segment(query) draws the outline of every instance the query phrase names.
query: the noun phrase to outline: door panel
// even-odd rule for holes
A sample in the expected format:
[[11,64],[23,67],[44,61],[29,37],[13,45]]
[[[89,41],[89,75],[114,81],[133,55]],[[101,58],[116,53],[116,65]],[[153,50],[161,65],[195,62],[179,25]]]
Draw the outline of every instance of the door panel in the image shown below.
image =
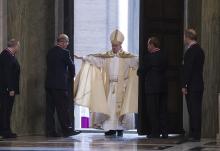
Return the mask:
[[[140,5],[140,63],[140,67],[143,63],[143,57],[147,50],[147,41],[148,37],[152,36],[156,36],[160,38],[161,42],[161,49],[165,51],[168,61],[168,69],[167,73],[168,79],[168,123],[169,133],[183,133],[183,129],[182,102],[180,72],[182,62],[183,48],[183,28],[184,0],[141,0]],[[139,107],[145,99],[143,94],[144,88],[143,81],[145,80],[140,78],[139,81],[140,85],[139,86]],[[144,133],[140,130],[143,128],[139,127],[139,133]],[[141,123],[139,121],[139,126]],[[141,117],[138,119],[141,120]]]

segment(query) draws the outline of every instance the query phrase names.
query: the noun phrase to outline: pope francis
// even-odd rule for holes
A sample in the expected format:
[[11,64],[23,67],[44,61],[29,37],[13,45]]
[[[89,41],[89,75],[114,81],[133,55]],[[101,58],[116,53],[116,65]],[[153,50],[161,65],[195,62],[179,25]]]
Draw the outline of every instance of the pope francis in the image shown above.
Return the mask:
[[134,117],[134,113],[138,113],[138,79],[136,75],[136,71],[138,66],[138,57],[127,52],[122,49],[122,44],[124,40],[124,36],[119,30],[115,30],[111,35],[112,50],[103,53],[97,54],[92,54],[82,57],[74,56],[78,59],[82,59],[83,61],[80,71],[75,80],[74,85],[74,100],[77,105],[88,107],[91,113],[91,127],[96,128],[105,129],[105,136],[123,136],[123,130],[134,129],[135,125]]

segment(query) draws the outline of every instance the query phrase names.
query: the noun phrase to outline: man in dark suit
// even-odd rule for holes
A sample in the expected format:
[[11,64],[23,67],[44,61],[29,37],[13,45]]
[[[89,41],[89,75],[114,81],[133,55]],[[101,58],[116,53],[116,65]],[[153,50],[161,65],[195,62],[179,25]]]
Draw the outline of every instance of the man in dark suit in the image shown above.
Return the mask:
[[74,78],[75,72],[75,68],[72,60],[70,56],[69,50],[66,49],[69,43],[69,39],[67,35],[63,34],[61,34],[57,39],[57,45],[51,49],[49,51],[47,55],[47,65],[46,88],[46,136],[49,137],[57,137],[59,136],[56,131],[55,128],[55,122],[54,117],[55,109],[56,109],[59,121],[62,129],[63,135],[65,137],[76,135],[80,133],[79,131],[74,131],[72,123],[70,118],[69,111],[70,113],[69,100],[68,87],[69,89],[68,79],[69,73],[72,78]]
[[146,123],[146,127],[150,127],[148,138],[159,138],[161,133],[163,138],[168,138],[167,129],[167,88],[166,69],[167,65],[166,64],[166,58],[164,54],[160,49],[160,43],[158,38],[156,37],[151,37],[148,41],[148,52],[144,60],[144,66],[139,68],[138,70],[138,74],[139,76],[143,76],[145,79],[145,89],[144,87],[145,97],[146,101],[144,102],[146,107],[146,113],[138,113],[140,114],[144,114],[145,119],[140,119],[146,121],[141,123]]
[[200,141],[201,135],[201,120],[202,102],[204,86],[203,79],[203,68],[205,57],[204,52],[200,46],[197,42],[197,35],[194,29],[188,29],[186,31],[185,29],[184,40],[185,44],[188,48],[184,56],[183,74],[182,87],[182,92],[184,96],[185,94],[189,114],[190,124],[190,140],[193,141]]
[[20,68],[19,64],[16,58],[15,57],[16,52],[19,50],[20,46],[19,41],[15,40],[16,39],[12,39],[10,40],[9,40],[7,45],[8,47],[1,52],[0,57],[0,136],[1,134],[3,138],[16,138],[17,136],[16,134],[12,132],[10,125],[10,120],[14,102],[15,100],[15,96],[20,93],[19,92],[19,86]]

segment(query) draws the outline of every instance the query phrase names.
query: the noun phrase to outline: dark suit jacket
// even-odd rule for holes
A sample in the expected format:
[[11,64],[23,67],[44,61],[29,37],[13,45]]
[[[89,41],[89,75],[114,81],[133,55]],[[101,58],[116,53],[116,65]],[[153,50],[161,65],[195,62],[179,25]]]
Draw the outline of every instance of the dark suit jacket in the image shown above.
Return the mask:
[[145,93],[159,93],[166,92],[167,90],[167,84],[166,71],[167,65],[166,58],[163,52],[161,51],[157,51],[159,52],[149,53],[147,54],[144,59],[144,65],[138,69],[138,74],[139,76],[143,76],[145,79],[145,90],[144,88]]
[[20,66],[17,60],[14,55],[12,55],[6,48],[5,51],[4,49],[0,55],[0,91],[6,93],[4,92],[15,91],[16,94],[19,94],[19,88],[20,70]]
[[203,69],[205,57],[204,52],[200,46],[199,44],[194,44],[187,50],[184,56],[183,74],[182,87],[183,88],[187,87],[188,91],[196,92],[199,91],[203,91],[204,87],[203,76]]
[[70,74],[71,78],[74,78],[75,72],[75,67],[71,58],[70,55],[69,51],[65,49],[63,49],[57,46],[55,46],[55,47],[49,50],[47,56],[47,67],[46,84],[46,88],[51,89],[55,89],[68,90],[68,77]]

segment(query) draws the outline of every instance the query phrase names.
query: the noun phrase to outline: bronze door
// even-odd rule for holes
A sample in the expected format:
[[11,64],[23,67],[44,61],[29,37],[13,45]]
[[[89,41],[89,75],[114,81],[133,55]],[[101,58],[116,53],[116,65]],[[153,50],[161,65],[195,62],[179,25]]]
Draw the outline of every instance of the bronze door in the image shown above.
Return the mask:
[[[168,63],[168,69],[167,73],[168,77],[168,129],[169,133],[175,133],[179,134],[184,132],[183,129],[183,110],[181,88],[181,80],[180,76],[183,52],[183,42],[184,4],[184,0],[140,0],[140,50],[139,54],[140,58],[140,67],[143,61],[143,57],[147,50],[147,41],[148,37],[153,36],[158,36],[161,41],[161,48],[165,53],[167,57]],[[144,90],[143,79],[139,78],[139,112],[144,112],[144,109],[141,102],[145,100],[143,91]],[[144,123],[141,123],[141,118],[139,115],[138,126],[138,130],[139,134],[146,134],[145,128],[143,127]]]

